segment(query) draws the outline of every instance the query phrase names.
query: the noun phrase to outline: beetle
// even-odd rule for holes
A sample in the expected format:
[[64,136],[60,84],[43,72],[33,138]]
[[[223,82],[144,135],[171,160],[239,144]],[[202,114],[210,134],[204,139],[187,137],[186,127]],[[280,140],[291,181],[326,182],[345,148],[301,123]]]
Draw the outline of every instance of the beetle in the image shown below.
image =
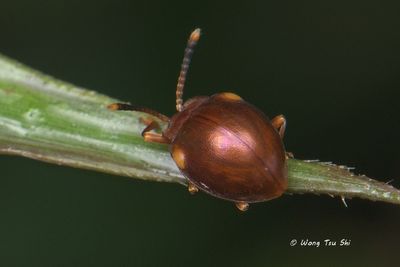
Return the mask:
[[265,201],[281,196],[287,188],[287,155],[282,141],[286,127],[286,118],[282,115],[277,116],[271,120],[262,112],[254,106],[248,103],[239,96],[230,92],[217,93],[211,96],[198,96],[190,99],[183,103],[182,97],[187,73],[194,48],[200,37],[200,29],[195,29],[191,34],[188,40],[178,80],[176,92],[176,105],[177,113],[170,118],[152,109],[121,103],[110,104],[108,108],[112,110],[127,110],[144,112],[152,115],[169,125],[161,134],[154,132],[161,127],[156,120],[142,119],[146,126],[142,133],[144,140],[150,142],[168,144],[171,155],[177,166],[187,179],[189,193],[195,193],[200,189],[205,192],[219,198],[234,202],[239,210],[243,211],[247,210],[249,203]]

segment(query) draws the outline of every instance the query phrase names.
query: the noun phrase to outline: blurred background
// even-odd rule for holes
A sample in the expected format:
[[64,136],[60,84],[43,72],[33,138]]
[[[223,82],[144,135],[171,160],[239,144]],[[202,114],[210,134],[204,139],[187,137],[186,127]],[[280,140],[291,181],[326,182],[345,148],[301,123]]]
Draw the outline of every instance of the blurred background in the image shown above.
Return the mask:
[[[398,1],[186,1],[76,1],[15,1],[1,2],[0,31],[0,52],[43,72],[84,87],[170,115],[175,111],[175,86],[188,34],[196,27],[202,27],[203,35],[194,55],[184,96],[208,95],[221,91],[234,91],[272,117],[283,113],[289,121],[284,145],[300,159],[317,159],[355,167],[355,171],[383,181],[394,179],[393,185],[400,188],[399,124],[400,68],[400,21]],[[357,199],[347,201],[349,208],[345,208],[338,198],[310,195],[286,195],[273,201],[252,205],[247,213],[239,213],[232,204],[201,193],[191,197],[183,186],[131,179],[57,166],[17,157],[0,156],[0,266],[326,266],[392,266],[398,261],[400,206]],[[290,247],[291,239],[328,240],[339,241],[344,238],[352,241],[349,247]]]

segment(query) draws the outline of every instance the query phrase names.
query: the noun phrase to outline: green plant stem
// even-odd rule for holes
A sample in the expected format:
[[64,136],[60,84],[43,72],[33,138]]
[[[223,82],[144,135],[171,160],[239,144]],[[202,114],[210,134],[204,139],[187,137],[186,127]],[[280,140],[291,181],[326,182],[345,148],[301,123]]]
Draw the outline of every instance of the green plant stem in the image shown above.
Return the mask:
[[[155,181],[174,182],[185,185],[186,181],[175,165],[169,154],[167,146],[144,142],[140,134],[144,126],[138,121],[143,114],[136,112],[114,112],[107,110],[106,106],[118,100],[94,92],[77,87],[42,74],[5,57],[0,55],[0,153],[18,155],[61,165],[94,170],[129,177]],[[323,163],[290,159],[288,163],[289,169],[289,193],[304,193],[327,194],[346,198],[357,197],[400,204],[400,191],[387,184],[362,176],[353,175],[347,168]]]

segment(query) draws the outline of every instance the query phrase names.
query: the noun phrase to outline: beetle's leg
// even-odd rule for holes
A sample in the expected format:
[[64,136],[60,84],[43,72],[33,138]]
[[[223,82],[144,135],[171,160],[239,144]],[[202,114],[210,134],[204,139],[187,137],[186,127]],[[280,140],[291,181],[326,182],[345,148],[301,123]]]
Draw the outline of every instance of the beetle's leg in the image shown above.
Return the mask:
[[246,202],[245,202],[239,201],[241,202],[236,202],[235,204],[237,208],[241,211],[245,211],[249,208],[249,204]]
[[285,153],[286,159],[291,159],[289,158],[293,159],[294,158],[294,154],[292,152],[288,152],[286,151]]
[[189,193],[194,194],[198,192],[198,188],[191,182],[189,180],[188,185],[188,189]]
[[[274,117],[271,122],[273,126],[278,132],[281,138],[282,139],[283,139],[286,127],[286,120],[284,116],[283,115],[279,115],[275,117]],[[286,159],[293,158],[294,158],[294,156],[292,152],[285,152],[286,158]]]
[[170,140],[166,138],[160,134],[148,132],[147,132],[143,134],[144,140],[144,141],[149,142],[159,143],[166,144],[170,144]]
[[271,122],[273,126],[278,132],[281,138],[282,139],[283,139],[286,127],[286,120],[284,116],[283,115],[279,115],[275,117],[274,117]]
[[[143,123],[147,125],[147,126],[141,133],[144,138],[145,142],[165,143],[169,144],[170,140],[166,138],[161,134],[149,132],[152,130],[157,128],[158,129],[160,128],[159,124],[155,121],[150,119],[142,119],[141,117],[140,121]],[[133,106],[129,104],[119,103],[114,103],[107,106],[109,110],[124,110],[137,111],[147,113],[152,115],[155,116],[161,120],[165,122],[166,122],[170,121],[168,117],[156,111],[146,108]]]
[[162,129],[161,128],[158,122],[157,122],[150,118],[145,118],[141,117],[140,119],[139,117],[139,122],[145,124],[146,126],[146,128],[141,133],[143,137],[143,134],[146,132],[148,132],[155,129],[158,130]]
[[150,132],[154,129],[160,129],[160,126],[156,121],[147,119],[141,119],[141,121],[148,125],[147,126],[147,127],[143,130],[141,134],[146,142],[164,143],[168,144],[170,143],[169,139],[168,139],[161,134]]
[[146,127],[141,133],[142,136],[145,137],[145,134],[155,129],[160,129],[160,128],[159,124],[155,121],[150,119],[146,119],[140,118],[139,121],[147,125]]

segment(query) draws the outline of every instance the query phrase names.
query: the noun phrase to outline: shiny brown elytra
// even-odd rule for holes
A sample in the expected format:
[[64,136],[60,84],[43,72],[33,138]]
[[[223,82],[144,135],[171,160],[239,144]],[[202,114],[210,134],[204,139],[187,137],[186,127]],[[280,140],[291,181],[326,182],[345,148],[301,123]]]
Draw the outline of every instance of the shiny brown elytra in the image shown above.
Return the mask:
[[168,122],[168,127],[160,134],[152,131],[161,127],[155,120],[142,120],[147,126],[142,133],[144,141],[169,144],[171,154],[177,166],[188,180],[188,189],[190,193],[196,193],[200,189],[214,196],[234,202],[239,209],[243,211],[248,208],[248,203],[266,201],[280,196],[287,189],[287,176],[286,155],[282,139],[284,135],[286,124],[284,116],[280,115],[271,120],[259,110],[234,93],[225,92],[216,94],[210,97],[202,96],[192,98],[183,103],[182,98],[184,85],[193,49],[200,37],[200,29],[196,29],[191,34],[186,48],[176,91],[176,107],[178,112],[170,118],[151,109],[119,103],[115,103],[108,106],[111,110],[128,110],[141,111],[158,117],[161,121]]

